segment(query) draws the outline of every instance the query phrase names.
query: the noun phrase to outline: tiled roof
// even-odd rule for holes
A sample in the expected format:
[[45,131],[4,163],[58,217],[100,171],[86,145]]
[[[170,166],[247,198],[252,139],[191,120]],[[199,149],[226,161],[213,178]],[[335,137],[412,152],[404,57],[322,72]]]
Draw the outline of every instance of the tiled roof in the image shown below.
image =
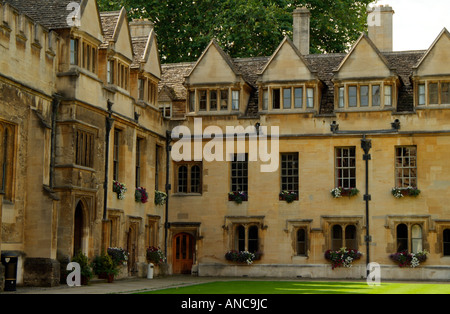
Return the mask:
[[67,19],[68,15],[74,11],[67,10],[67,5],[73,2],[80,4],[82,0],[3,0],[10,4],[22,13],[24,13],[38,23],[49,29],[57,29],[68,28]]
[[114,34],[121,11],[113,11],[111,12],[101,12],[100,15],[103,30],[104,34],[104,45],[108,43],[109,41],[113,39]]
[[[407,51],[405,52],[388,52],[382,53],[390,68],[397,73],[401,82],[397,111],[402,112],[413,111],[413,87],[410,80],[412,69],[419,61],[427,51]],[[332,114],[334,110],[334,93],[333,72],[341,63],[347,54],[346,53],[334,54],[310,55],[304,57],[306,62],[308,62],[311,69],[316,72],[318,77],[324,84],[320,107],[320,114]],[[268,57],[259,57],[257,58],[248,58],[232,59],[233,64],[243,76],[246,81],[255,88],[254,94],[250,98],[246,111],[246,116],[256,116],[258,113],[258,107],[256,85],[258,74],[264,67],[270,58]],[[160,83],[160,89],[165,85],[173,89],[176,96],[177,100],[186,100],[186,90],[183,84],[185,75],[191,71],[196,63],[179,63],[177,64],[166,64],[162,66],[162,79]]]
[[149,39],[146,35],[145,37],[132,37],[132,42],[134,54],[134,58],[133,62],[131,66],[132,68],[136,68],[140,66],[140,62],[144,56],[145,50]]

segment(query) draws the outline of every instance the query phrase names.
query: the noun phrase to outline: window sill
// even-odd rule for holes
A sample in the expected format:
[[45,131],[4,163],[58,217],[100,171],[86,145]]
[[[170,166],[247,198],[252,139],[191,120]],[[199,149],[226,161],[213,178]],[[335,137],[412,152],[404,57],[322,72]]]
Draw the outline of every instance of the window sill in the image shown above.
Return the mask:
[[196,197],[200,197],[204,195],[201,193],[175,193],[173,194],[172,195],[172,196],[177,197],[192,197],[190,196]]
[[359,112],[375,112],[390,111],[394,111],[394,107],[392,106],[388,106],[390,107],[357,107],[341,108],[337,108],[335,109],[335,113],[340,113]]

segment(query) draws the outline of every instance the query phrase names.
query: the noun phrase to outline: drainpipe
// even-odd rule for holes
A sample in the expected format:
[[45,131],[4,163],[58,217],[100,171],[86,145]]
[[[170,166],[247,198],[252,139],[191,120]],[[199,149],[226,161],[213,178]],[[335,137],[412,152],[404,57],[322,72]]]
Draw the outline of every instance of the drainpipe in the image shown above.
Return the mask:
[[170,144],[172,142],[171,133],[170,131],[166,131],[166,177],[165,192],[167,196],[165,206],[165,222],[164,226],[165,230],[165,251],[164,253],[167,261],[168,234],[168,230],[170,226],[169,221],[168,223],[169,205],[169,193],[171,189],[170,178],[169,170],[170,170],[171,147]]
[[106,242],[107,236],[106,234],[107,230],[107,207],[108,193],[109,171],[109,163],[110,141],[110,133],[115,119],[112,118],[112,108],[113,104],[109,99],[107,103],[108,111],[108,117],[106,117],[106,132],[105,139],[106,143],[105,154],[105,166],[104,189],[104,196],[103,219],[103,250],[106,250],[107,246]]
[[50,169],[50,180],[49,184],[50,190],[53,190],[55,177],[55,173],[54,169],[55,169],[56,147],[56,123],[59,107],[61,102],[60,97],[61,96],[55,95],[54,95],[52,103],[52,107],[51,136]]
[[[366,248],[366,265],[370,265],[370,244],[372,241],[372,237],[370,236],[369,223],[369,203],[371,200],[371,196],[369,193],[369,160],[371,160],[371,154],[369,154],[370,150],[372,146],[371,140],[366,139],[365,133],[361,142],[361,147],[364,152],[363,159],[365,162],[365,186],[366,192],[365,190],[364,200],[366,204],[366,234],[365,238]],[[369,276],[371,270],[367,270],[367,276]]]

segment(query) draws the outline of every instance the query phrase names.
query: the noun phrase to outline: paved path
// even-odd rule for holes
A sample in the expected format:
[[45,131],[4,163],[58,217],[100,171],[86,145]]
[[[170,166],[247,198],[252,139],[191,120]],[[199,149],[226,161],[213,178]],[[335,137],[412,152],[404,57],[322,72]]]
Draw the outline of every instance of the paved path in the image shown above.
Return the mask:
[[6,292],[0,293],[0,295],[17,294],[119,294],[126,294],[147,291],[158,290],[168,288],[180,287],[204,283],[219,280],[216,278],[185,276],[168,276],[163,278],[147,279],[143,279],[139,278],[131,279],[117,280],[113,283],[109,284],[104,281],[93,281],[89,286],[75,287],[70,287],[66,285],[62,285],[57,287],[48,288],[30,287],[17,287],[17,292]]

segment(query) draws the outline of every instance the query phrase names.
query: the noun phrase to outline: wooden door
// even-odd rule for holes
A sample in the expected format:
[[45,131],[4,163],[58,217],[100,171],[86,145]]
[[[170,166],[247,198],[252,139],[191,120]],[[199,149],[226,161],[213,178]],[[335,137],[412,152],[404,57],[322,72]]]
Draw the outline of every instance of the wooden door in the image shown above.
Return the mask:
[[174,237],[173,244],[173,274],[191,274],[191,270],[193,265],[194,257],[194,237],[186,233],[180,233]]

